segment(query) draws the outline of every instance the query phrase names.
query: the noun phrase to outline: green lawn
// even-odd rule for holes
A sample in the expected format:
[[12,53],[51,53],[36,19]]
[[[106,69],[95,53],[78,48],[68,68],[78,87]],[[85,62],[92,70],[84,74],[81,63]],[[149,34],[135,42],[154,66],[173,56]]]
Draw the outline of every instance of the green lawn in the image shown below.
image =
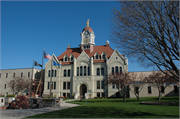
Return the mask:
[[70,103],[74,103],[82,105],[80,106],[79,106],[67,109],[55,111],[47,113],[28,117],[29,118],[178,118],[179,116],[179,96],[174,96],[172,97],[162,97],[161,101],[167,101],[176,102],[176,105],[146,105],[138,104],[143,101],[157,101],[158,97],[152,97],[140,98],[140,101],[139,100],[138,102],[136,98],[127,98],[127,99],[126,103],[125,101],[124,103],[122,98],[114,99],[87,99],[87,105],[85,100],[84,99],[81,103],[78,99],[78,101],[68,102]]

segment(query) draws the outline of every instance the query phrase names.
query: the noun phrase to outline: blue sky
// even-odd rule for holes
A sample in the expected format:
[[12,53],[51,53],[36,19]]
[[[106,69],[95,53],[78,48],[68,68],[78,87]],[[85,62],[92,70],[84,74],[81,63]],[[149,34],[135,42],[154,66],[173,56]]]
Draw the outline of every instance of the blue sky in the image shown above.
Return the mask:
[[[87,19],[90,19],[89,25],[93,30],[96,36],[95,41],[95,45],[105,45],[106,41],[109,40],[111,48],[115,49],[117,46],[110,41],[110,29],[111,21],[110,23],[112,9],[119,6],[118,2],[112,1],[93,1],[75,1],[77,2],[69,1],[13,1],[2,1],[1,4],[1,63],[0,68],[3,69],[28,68],[32,67],[33,58],[41,64],[42,62],[42,53],[44,48],[48,54],[52,55],[54,53],[57,57],[66,50],[68,43],[73,47],[79,47],[80,41],[80,34],[85,26]],[[129,66],[129,71],[149,71],[153,69],[151,68],[147,69],[139,66],[136,62],[131,62],[135,59],[132,58],[128,58]],[[46,58],[43,63],[48,62]],[[121,49],[117,50],[121,53]]]

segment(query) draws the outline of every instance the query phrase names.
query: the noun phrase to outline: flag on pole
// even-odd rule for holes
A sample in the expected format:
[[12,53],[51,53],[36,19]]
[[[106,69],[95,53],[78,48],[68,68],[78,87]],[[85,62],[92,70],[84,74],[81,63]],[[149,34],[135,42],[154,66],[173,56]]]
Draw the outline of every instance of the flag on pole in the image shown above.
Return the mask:
[[35,66],[39,66],[42,67],[42,65],[35,61]]
[[61,66],[61,64],[56,63],[53,59],[53,65],[57,66]]
[[44,58],[47,59],[52,59],[52,56],[51,56],[45,52],[44,53]]

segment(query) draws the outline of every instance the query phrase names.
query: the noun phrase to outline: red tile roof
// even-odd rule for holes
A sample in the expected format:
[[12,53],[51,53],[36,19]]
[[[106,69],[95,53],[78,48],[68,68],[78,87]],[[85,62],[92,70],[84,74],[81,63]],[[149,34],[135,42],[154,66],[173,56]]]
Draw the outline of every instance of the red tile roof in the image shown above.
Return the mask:
[[[104,45],[100,46],[94,46],[94,50],[90,53],[88,51],[84,50],[90,58],[94,56],[96,52],[100,55],[103,53],[101,52],[105,52],[105,53],[108,59],[110,57],[114,51],[111,47]],[[57,58],[60,62],[61,60],[61,64],[64,65],[68,64],[72,64],[72,62],[63,62],[63,58],[66,54],[68,58],[69,57],[70,57],[71,54],[77,59],[81,53],[81,49],[80,47],[78,48],[70,48],[68,49],[59,56]],[[105,62],[105,60],[101,60],[102,59],[98,60],[94,60],[94,63]]]
[[88,30],[89,32],[93,32],[92,28],[90,27],[85,27],[82,32],[85,30]]

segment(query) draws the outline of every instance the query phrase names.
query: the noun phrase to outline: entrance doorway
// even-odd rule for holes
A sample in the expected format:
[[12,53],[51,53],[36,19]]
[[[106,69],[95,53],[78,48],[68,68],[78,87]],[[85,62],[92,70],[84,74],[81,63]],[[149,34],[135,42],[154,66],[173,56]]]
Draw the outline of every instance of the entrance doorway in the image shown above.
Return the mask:
[[[82,99],[85,99],[85,93],[87,93],[87,86],[84,84],[83,83],[80,87],[80,97],[82,92]],[[82,89],[81,91],[81,87],[82,85]]]

